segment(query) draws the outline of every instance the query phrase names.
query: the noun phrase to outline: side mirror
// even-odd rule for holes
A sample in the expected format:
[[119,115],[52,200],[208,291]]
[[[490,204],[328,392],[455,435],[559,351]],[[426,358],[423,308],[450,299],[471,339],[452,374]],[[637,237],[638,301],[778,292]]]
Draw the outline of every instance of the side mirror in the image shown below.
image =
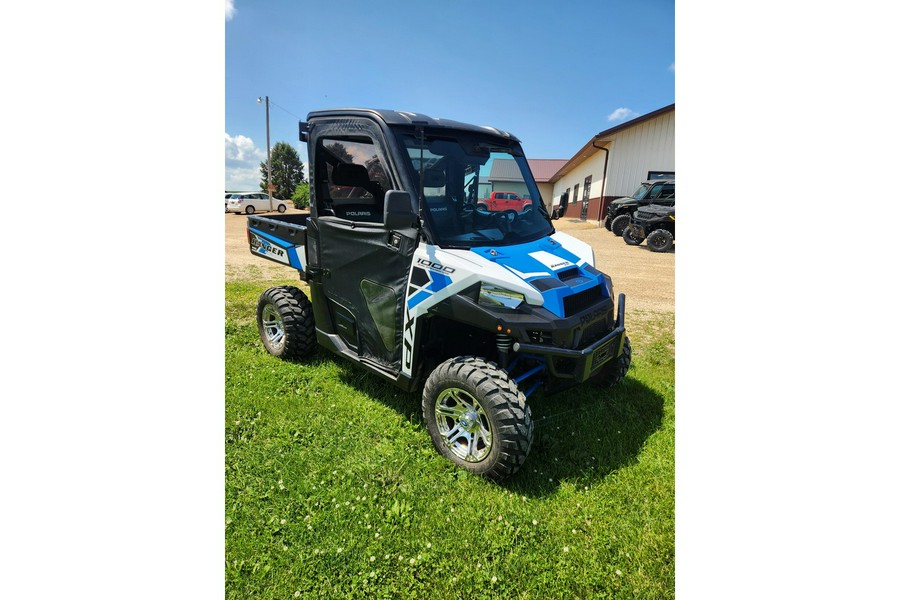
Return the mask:
[[410,228],[416,227],[418,216],[413,210],[411,197],[408,192],[397,190],[390,190],[385,194],[384,209],[384,224],[387,229],[394,230]]

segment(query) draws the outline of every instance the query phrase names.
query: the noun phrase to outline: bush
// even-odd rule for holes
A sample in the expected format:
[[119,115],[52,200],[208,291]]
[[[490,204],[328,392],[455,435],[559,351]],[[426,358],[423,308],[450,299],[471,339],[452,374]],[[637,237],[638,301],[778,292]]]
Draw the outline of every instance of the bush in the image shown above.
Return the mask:
[[309,182],[301,182],[296,186],[291,198],[296,209],[304,209],[309,207]]

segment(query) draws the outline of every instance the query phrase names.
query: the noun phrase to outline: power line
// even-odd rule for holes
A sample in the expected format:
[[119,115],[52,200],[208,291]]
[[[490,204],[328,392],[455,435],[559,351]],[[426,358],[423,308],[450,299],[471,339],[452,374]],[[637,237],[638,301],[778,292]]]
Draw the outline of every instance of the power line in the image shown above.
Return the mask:
[[269,103],[279,108],[288,114],[299,120],[303,119],[292,113],[286,109],[277,104],[269,98]]

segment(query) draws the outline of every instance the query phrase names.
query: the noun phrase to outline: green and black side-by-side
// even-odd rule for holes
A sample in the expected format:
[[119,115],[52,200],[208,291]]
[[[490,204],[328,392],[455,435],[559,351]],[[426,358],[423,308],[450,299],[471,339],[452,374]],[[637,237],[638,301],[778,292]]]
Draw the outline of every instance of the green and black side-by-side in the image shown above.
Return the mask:
[[605,228],[611,231],[617,236],[621,236],[629,222],[632,215],[640,208],[651,204],[674,207],[675,203],[675,179],[661,179],[643,182],[636,191],[630,196],[615,199],[609,204],[604,222]]

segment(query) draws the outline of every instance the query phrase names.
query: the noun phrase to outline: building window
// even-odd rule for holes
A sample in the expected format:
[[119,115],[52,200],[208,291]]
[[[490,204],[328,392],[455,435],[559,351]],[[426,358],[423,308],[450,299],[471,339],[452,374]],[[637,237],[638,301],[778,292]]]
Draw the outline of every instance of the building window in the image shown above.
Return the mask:
[[579,196],[579,184],[575,184],[574,189],[574,193],[572,197],[572,202],[577,202],[579,199],[578,194]]
[[675,179],[675,171],[648,171],[647,181],[648,180],[671,179]]
[[587,202],[590,198],[590,191],[592,179],[592,175],[588,175],[584,180],[583,202]]

